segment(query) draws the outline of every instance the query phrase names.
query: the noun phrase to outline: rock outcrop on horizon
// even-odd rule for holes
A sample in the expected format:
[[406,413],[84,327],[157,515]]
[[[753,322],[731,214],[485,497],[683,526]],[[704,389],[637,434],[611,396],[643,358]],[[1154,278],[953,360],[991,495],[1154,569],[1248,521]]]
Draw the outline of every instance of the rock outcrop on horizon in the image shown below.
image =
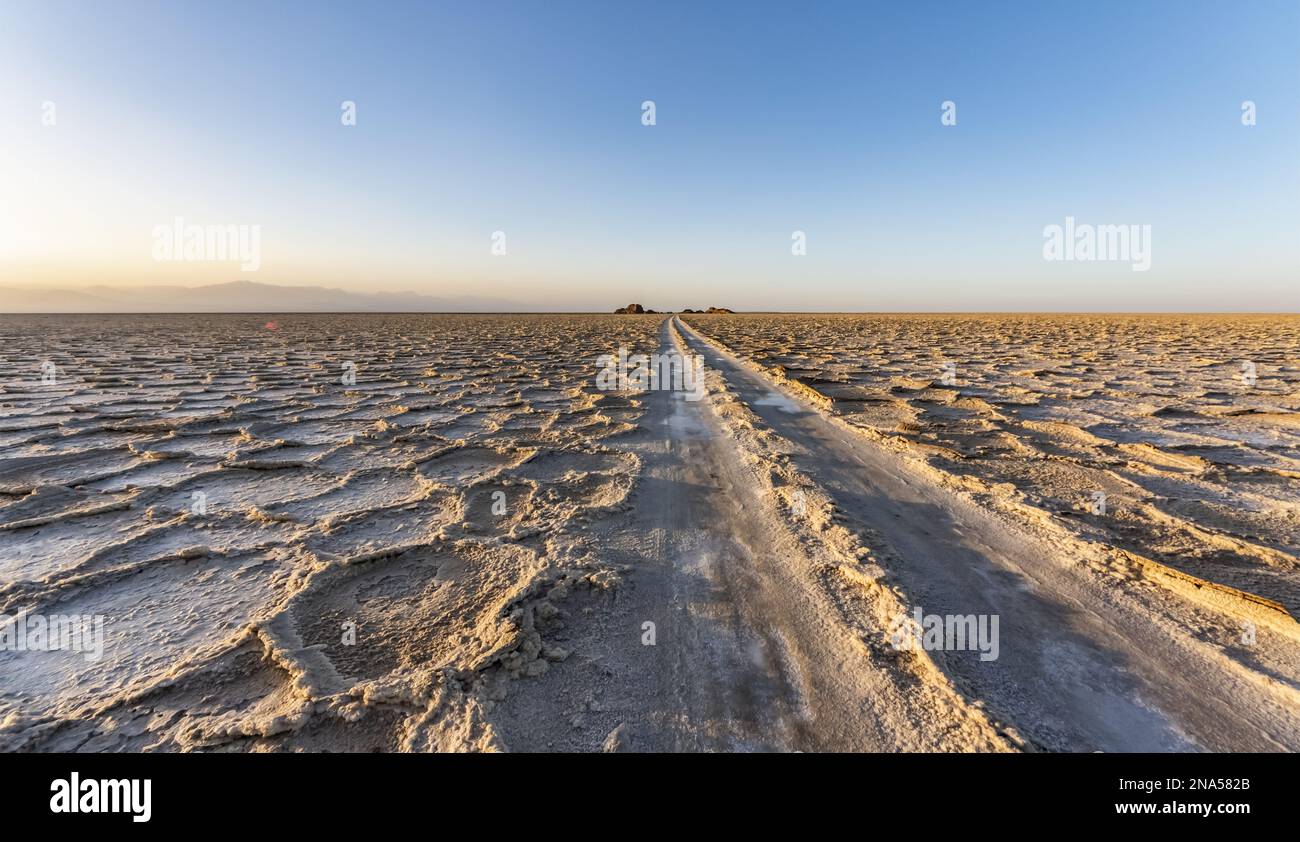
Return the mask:
[[[642,305],[633,303],[615,310],[614,314],[658,314],[659,311],[644,308]],[[710,307],[705,310],[697,310],[689,308],[678,311],[683,314],[732,314],[735,312],[728,308]]]

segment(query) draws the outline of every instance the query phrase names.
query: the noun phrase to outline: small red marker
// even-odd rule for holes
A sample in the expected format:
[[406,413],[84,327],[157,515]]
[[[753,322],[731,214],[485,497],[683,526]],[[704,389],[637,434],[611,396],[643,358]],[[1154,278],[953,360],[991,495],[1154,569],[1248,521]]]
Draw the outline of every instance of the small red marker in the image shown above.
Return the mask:
[[264,325],[265,329],[272,330],[277,330],[278,326],[277,322],[273,321],[269,321]]

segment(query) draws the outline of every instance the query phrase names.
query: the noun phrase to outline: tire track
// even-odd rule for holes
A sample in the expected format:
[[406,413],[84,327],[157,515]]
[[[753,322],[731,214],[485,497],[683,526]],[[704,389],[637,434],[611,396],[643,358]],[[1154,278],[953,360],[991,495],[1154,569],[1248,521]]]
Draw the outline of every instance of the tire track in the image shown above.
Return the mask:
[[704,358],[772,432],[795,447],[794,463],[830,495],[843,518],[882,537],[892,555],[891,575],[925,614],[998,614],[1001,618],[1001,646],[996,661],[981,661],[976,652],[937,652],[945,671],[968,697],[979,700],[1041,749],[1070,751],[1293,750],[1300,745],[1300,722],[1294,688],[1239,669],[1172,618],[1152,616],[1090,572],[1070,548],[1044,542],[1017,531],[965,498],[911,473],[903,460],[864,439],[856,438],[823,414],[675,320],[690,349]]

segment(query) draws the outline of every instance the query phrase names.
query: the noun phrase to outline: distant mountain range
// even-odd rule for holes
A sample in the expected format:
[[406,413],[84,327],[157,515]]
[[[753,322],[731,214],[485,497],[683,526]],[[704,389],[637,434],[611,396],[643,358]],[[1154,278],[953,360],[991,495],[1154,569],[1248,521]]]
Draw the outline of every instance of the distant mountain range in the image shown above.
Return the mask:
[[68,288],[0,286],[0,313],[146,313],[233,312],[237,313],[330,312],[516,312],[534,309],[525,304],[504,299],[466,296],[454,297],[436,297],[409,292],[387,293],[359,293],[317,286],[285,286],[241,281],[195,287],[167,286],[120,287],[104,285]]

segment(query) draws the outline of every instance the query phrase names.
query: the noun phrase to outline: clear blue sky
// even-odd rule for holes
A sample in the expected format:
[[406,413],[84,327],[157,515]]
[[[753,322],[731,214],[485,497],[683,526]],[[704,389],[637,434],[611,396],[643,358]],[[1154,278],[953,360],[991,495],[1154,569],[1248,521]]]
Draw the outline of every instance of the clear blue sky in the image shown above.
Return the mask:
[[[246,277],[261,282],[496,296],[551,308],[604,310],[633,300],[657,308],[717,305],[802,310],[1300,310],[1300,2],[1234,1],[853,3],[551,2],[463,3],[21,2],[0,2],[1,177],[10,187],[0,209],[0,283],[202,283]],[[261,225],[262,269],[151,261],[151,230],[178,215],[192,222]],[[1125,263],[1049,263],[1042,259],[1043,228],[1068,216],[1093,224],[1150,224],[1152,269],[1137,274]],[[357,102],[357,127],[339,124],[341,101]],[[940,126],[942,101],[957,103],[957,126]],[[1257,103],[1258,125],[1241,125],[1241,101]],[[794,230],[807,232],[808,255],[789,253]],[[641,101],[657,104],[657,126],[641,125]],[[506,231],[508,255],[491,255],[491,234]],[[39,122],[46,101],[57,106],[57,126]]]

